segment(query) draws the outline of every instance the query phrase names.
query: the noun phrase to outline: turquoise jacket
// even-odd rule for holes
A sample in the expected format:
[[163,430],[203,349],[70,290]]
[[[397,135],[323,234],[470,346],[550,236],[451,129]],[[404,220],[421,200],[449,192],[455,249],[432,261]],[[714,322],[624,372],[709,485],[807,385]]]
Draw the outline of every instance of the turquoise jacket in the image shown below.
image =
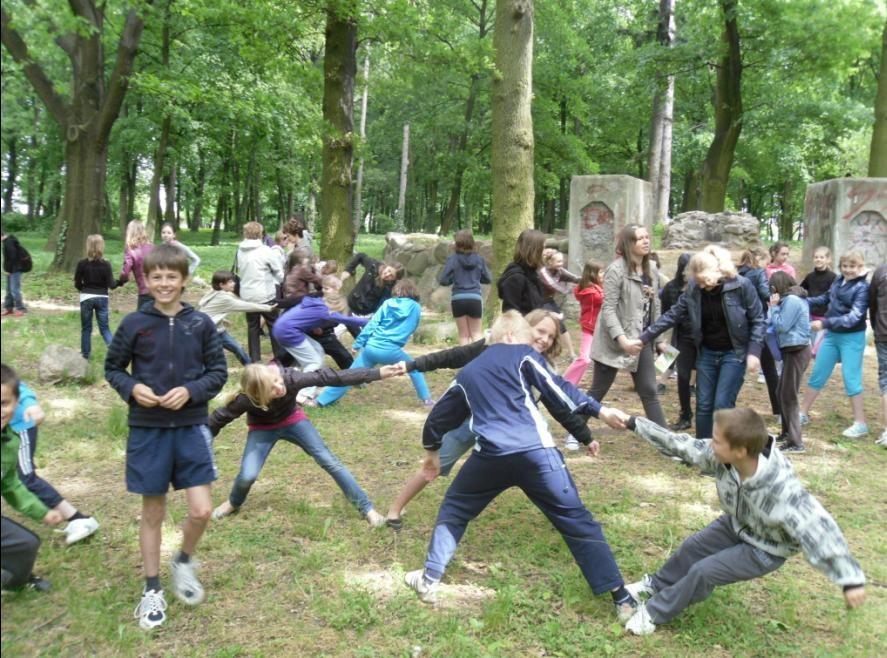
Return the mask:
[[18,405],[16,407],[12,418],[10,421],[10,426],[14,432],[19,433],[37,426],[33,421],[26,421],[24,418],[24,413],[28,408],[37,404],[36,395],[29,387],[20,381],[20,392]]
[[363,329],[353,344],[355,350],[368,346],[379,350],[399,349],[404,346],[418,326],[421,315],[421,305],[416,301],[407,297],[399,297],[386,300],[375,313],[370,321]]

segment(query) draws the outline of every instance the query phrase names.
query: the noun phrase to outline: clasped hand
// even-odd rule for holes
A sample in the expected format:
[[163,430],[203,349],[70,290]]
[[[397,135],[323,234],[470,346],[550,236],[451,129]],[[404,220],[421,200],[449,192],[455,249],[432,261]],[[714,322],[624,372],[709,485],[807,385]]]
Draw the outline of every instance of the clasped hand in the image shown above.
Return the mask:
[[134,386],[132,390],[132,397],[139,405],[148,408],[152,408],[158,406],[173,410],[177,410],[183,407],[187,403],[190,398],[190,394],[187,388],[183,386],[175,387],[162,396],[156,395],[151,388],[144,384],[139,383]]

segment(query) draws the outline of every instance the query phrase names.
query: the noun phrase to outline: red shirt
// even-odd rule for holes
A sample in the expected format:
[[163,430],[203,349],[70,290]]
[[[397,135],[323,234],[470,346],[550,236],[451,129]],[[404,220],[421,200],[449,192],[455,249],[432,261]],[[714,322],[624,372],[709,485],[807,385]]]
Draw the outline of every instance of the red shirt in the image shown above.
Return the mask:
[[593,333],[595,329],[597,319],[601,309],[604,297],[603,288],[599,285],[593,283],[585,288],[580,290],[578,286],[574,288],[574,295],[580,305],[580,324],[584,332]]

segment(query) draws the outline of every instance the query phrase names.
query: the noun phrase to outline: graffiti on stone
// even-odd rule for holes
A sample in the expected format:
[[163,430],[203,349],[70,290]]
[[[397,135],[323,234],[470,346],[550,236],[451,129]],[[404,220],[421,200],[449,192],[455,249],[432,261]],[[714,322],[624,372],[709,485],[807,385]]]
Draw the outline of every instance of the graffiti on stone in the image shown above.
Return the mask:
[[876,266],[887,262],[887,221],[881,213],[871,210],[860,212],[850,220],[850,228],[848,238],[848,250],[860,251],[866,255],[866,262],[870,265]]
[[593,255],[597,258],[605,258],[612,253],[614,238],[614,214],[607,204],[600,201],[593,201],[580,209],[581,235],[584,254]]

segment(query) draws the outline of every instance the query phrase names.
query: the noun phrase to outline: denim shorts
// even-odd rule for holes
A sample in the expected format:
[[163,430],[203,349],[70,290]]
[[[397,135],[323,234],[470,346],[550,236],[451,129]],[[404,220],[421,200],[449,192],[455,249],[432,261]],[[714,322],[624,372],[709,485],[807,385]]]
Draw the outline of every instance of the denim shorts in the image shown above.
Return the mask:
[[882,395],[887,395],[887,341],[879,341],[875,343],[876,347],[878,364],[878,380],[880,391]]
[[166,495],[171,484],[177,490],[210,484],[217,478],[217,470],[212,450],[212,436],[207,425],[194,425],[182,427],[164,428],[131,426],[127,444],[126,469],[126,485],[129,492],[144,495]]

